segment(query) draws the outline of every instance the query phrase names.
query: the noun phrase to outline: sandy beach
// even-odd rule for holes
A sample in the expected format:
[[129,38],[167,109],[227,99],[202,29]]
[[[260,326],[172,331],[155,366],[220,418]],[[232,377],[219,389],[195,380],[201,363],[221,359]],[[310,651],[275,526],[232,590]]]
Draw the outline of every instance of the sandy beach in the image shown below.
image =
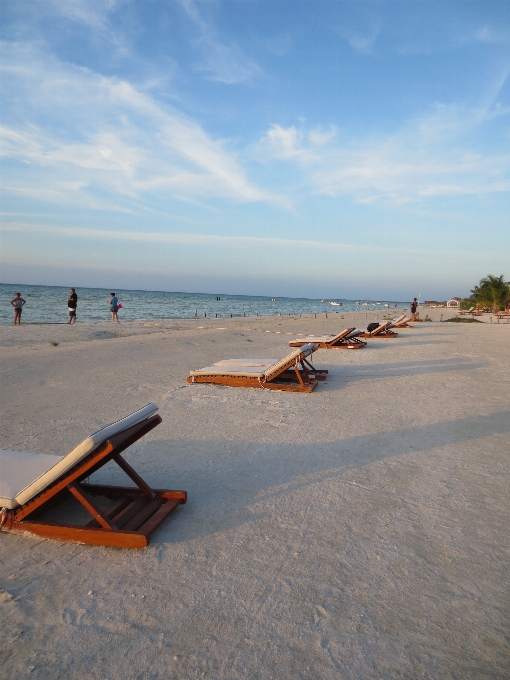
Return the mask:
[[[90,433],[152,401],[157,404],[164,423],[126,452],[126,458],[151,485],[187,490],[189,499],[157,530],[146,550],[101,548],[0,533],[0,604],[4,626],[0,644],[0,677],[7,679],[22,677],[115,680],[159,678],[258,679],[504,679],[510,677],[510,605],[508,584],[510,503],[510,415],[509,324],[451,324],[438,321],[453,315],[447,310],[421,310],[434,320],[400,330],[396,340],[372,340],[361,350],[319,350],[313,357],[316,366],[330,371],[312,395],[185,383],[189,371],[228,357],[285,357],[289,340],[299,335],[334,333],[348,326],[366,327],[376,313],[278,317],[0,327],[2,411],[0,448],[64,455]],[[95,476],[103,482],[123,483],[122,472],[110,465]]]

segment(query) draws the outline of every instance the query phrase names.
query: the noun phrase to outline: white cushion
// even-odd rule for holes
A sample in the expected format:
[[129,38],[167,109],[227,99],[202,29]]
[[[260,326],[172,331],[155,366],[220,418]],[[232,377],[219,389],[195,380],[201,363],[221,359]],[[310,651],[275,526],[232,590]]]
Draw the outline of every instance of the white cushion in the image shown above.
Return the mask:
[[260,378],[264,377],[263,366],[222,366],[214,365],[212,366],[203,368],[196,370],[190,371],[190,375],[199,377],[210,376],[246,377],[253,378]]
[[236,366],[228,365],[218,362],[214,365],[196,370],[190,371],[190,376],[194,377],[215,376],[262,378],[269,379],[280,372],[286,364],[292,364],[292,361],[301,356],[307,356],[315,350],[315,345],[311,343],[294,350],[283,359],[266,368],[264,372],[260,371],[266,365],[238,365]]
[[262,366],[266,367],[271,366],[279,361],[276,359],[225,359],[211,365],[216,366]]
[[305,338],[301,338],[291,341],[291,343],[303,342],[312,343],[326,343],[330,344],[336,342],[341,339],[348,337],[348,329],[345,329],[339,333],[335,335],[313,336],[309,336]]
[[158,411],[157,405],[151,403],[132,414],[116,422],[102,428],[88,437],[69,453],[65,456],[59,456],[13,451],[0,449],[0,507],[11,509],[24,504],[55,481],[100,445],[115,435],[144,420]]
[[310,336],[301,338],[291,341],[293,343],[302,342],[303,344],[314,343],[319,343],[321,342],[326,343],[330,342],[336,336],[328,335],[323,336]]
[[59,462],[64,458],[62,456],[39,454],[7,450],[0,449],[0,507],[5,507],[11,510],[19,505],[14,498],[19,492],[32,484],[34,480],[45,474]]

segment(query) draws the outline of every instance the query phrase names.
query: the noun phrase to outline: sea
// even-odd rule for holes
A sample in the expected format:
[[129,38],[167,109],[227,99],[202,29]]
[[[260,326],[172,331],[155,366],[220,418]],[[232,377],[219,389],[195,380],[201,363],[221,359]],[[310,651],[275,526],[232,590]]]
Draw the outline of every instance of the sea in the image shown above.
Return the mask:
[[[351,300],[340,298],[324,300],[319,299],[216,294],[116,289],[116,294],[123,307],[119,311],[119,320],[132,321],[140,320],[220,318],[304,314],[377,310],[406,306],[403,302],[384,300]],[[69,295],[69,288],[57,286],[44,286],[0,283],[0,325],[13,324],[13,307],[9,304],[17,291],[27,302],[23,308],[22,323],[68,323],[67,299]],[[77,288],[78,301],[77,322],[98,322],[110,320],[109,305],[110,289],[96,288]]]

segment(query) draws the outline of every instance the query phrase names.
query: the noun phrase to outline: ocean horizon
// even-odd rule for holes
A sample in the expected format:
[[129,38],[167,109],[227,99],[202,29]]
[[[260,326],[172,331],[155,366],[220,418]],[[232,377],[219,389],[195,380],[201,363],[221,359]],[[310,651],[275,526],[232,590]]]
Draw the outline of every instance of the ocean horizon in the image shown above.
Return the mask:
[[[407,302],[378,299],[369,300],[365,299],[351,300],[340,298],[320,299],[239,295],[158,291],[115,289],[122,307],[119,311],[119,319],[126,321],[169,319],[217,318],[260,316],[345,312],[392,309],[407,306]],[[16,283],[0,283],[0,325],[13,324],[13,309],[9,302],[17,291],[27,301],[23,309],[22,323],[68,323],[67,299],[69,294],[69,288],[62,286],[45,286]],[[112,289],[81,287],[76,289],[78,296],[77,322],[98,322],[110,320],[108,301]]]

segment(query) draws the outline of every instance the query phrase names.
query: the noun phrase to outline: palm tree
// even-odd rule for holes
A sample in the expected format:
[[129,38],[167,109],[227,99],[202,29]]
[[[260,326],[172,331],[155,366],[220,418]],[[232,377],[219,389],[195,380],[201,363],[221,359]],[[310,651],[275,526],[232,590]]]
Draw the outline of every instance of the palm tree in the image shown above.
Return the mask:
[[505,307],[510,298],[510,283],[504,281],[504,275],[497,277],[492,275],[488,275],[481,279],[478,285],[471,290],[471,300],[476,303],[486,307],[492,307],[494,313]]

